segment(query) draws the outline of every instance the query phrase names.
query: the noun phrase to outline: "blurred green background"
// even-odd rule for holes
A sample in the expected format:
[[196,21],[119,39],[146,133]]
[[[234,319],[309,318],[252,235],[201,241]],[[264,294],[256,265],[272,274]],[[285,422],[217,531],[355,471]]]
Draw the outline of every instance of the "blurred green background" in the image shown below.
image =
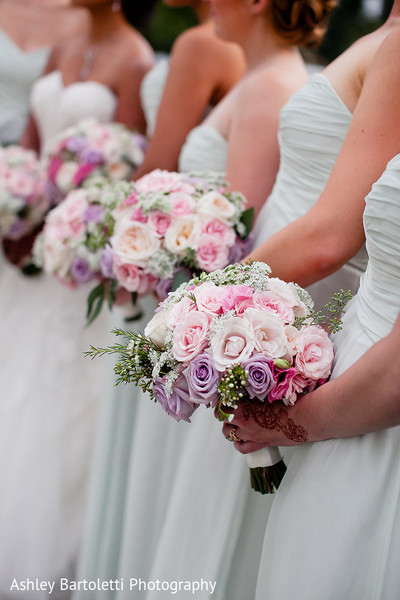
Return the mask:
[[[341,0],[332,13],[328,30],[323,43],[317,51],[306,51],[305,56],[308,61],[324,64],[332,60],[358,38],[379,26],[386,19],[394,0]],[[190,9],[180,8],[168,8],[159,0],[152,17],[148,25],[143,32],[157,52],[168,53],[174,40],[182,31],[196,23],[193,13]]]

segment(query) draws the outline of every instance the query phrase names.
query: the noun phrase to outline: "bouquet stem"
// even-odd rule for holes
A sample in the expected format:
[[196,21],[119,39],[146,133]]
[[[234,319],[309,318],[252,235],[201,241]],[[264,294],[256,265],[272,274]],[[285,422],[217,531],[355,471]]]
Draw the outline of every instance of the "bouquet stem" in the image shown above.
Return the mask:
[[286,466],[282,458],[278,449],[274,448],[264,448],[258,451],[245,455],[250,468],[250,480],[252,489],[263,494],[269,494],[273,493],[278,489],[286,471]]

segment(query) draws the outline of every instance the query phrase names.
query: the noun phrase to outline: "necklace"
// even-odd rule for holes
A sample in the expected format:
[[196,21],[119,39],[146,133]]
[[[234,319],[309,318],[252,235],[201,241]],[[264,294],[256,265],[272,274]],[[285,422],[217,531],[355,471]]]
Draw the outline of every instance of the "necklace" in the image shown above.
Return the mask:
[[90,73],[91,68],[95,59],[98,55],[100,49],[91,49],[89,48],[83,52],[83,61],[82,66],[79,73],[79,80],[86,80]]

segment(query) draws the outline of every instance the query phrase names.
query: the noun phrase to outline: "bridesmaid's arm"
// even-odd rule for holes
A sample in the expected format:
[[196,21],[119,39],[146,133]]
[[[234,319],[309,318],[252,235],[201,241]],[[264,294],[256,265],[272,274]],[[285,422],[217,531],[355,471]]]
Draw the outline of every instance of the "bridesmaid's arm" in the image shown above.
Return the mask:
[[304,287],[334,272],[355,255],[362,245],[364,238],[362,217],[365,206],[365,198],[374,182],[380,177],[390,159],[400,152],[400,130],[396,125],[400,119],[400,63],[392,58],[400,53],[400,29],[388,36],[379,49],[366,77],[345,141],[324,191],[313,207],[308,213],[279,232],[253,251],[248,258],[264,261],[269,264],[274,275],[288,281],[295,281]]
[[118,98],[118,105],[115,117],[115,121],[137,130],[145,135],[146,129],[145,117],[141,106],[140,95],[140,88],[144,75],[150,70],[153,65],[152,55],[145,59],[133,61],[127,61],[126,67],[122,71],[122,75],[117,92]]
[[[400,425],[400,315],[390,334],[375,344],[355,363],[339,377],[323,385],[314,391],[301,397],[294,406],[287,407],[281,403],[269,404],[251,401],[235,411],[232,422],[223,424],[223,432],[226,437],[233,425],[237,426],[237,435],[244,443],[235,442],[235,448],[245,454],[266,446],[290,446],[336,438],[345,438],[365,434]],[[302,440],[294,442],[293,432]]]
[[181,149],[189,132],[202,121],[207,107],[218,100],[243,74],[245,66],[241,50],[230,44],[217,39],[215,35],[209,31],[209,25],[202,25],[193,28],[180,35],[172,48],[168,77],[157,116],[156,126],[143,163],[137,170],[134,177],[136,179],[156,168],[174,171],[178,169],[178,160]]

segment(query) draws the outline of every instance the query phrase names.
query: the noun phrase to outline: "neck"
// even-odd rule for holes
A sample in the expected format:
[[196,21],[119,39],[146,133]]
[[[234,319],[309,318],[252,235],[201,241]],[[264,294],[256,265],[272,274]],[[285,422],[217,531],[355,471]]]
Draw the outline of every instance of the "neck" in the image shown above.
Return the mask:
[[211,9],[210,10],[210,5],[202,0],[199,0],[192,8],[199,22],[199,23],[203,23],[207,21],[210,17]]
[[91,24],[91,28],[90,37],[91,43],[97,43],[112,35],[123,26],[126,22],[121,12],[112,12],[112,4],[103,4],[91,7],[90,6]]
[[243,49],[247,65],[249,71],[258,67],[262,64],[267,62],[283,52],[288,53],[296,51],[292,46],[280,38],[272,30],[265,31],[265,22],[260,26],[256,25],[248,34],[244,39],[238,42]]
[[400,0],[395,0],[393,4],[393,6],[388,18],[387,22],[391,21],[393,19],[399,18],[400,16]]

